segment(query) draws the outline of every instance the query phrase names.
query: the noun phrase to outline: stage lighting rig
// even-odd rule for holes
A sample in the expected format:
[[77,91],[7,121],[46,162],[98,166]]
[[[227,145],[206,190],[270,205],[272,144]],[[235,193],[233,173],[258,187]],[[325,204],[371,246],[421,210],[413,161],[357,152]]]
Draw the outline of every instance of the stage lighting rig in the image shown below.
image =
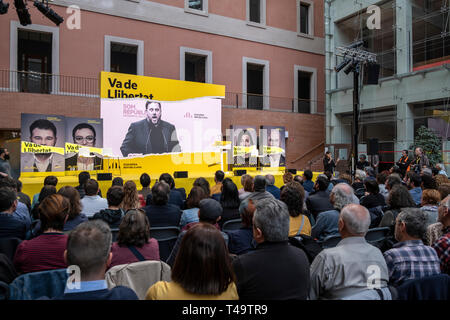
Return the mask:
[[3,0],[0,0],[0,14],[6,14],[8,10],[9,4],[10,3],[3,3]]
[[46,4],[44,4],[44,0],[41,2],[37,0],[34,1],[34,6],[45,16],[54,23],[58,26],[64,21],[64,19],[48,6],[48,0],[46,2]]
[[32,24],[31,19],[30,13],[29,13],[24,0],[14,0],[14,6],[15,4],[17,14],[21,25],[25,26],[31,24]]

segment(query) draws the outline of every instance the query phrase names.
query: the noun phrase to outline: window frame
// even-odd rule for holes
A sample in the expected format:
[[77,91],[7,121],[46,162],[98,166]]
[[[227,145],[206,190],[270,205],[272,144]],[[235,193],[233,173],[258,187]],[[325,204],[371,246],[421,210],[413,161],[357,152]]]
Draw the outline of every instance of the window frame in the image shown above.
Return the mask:
[[144,41],[141,40],[125,38],[107,35],[105,35],[104,40],[104,71],[111,72],[111,42],[127,45],[138,46],[137,57],[137,75],[144,75]]
[[254,64],[264,66],[263,71],[263,110],[269,110],[270,108],[269,104],[270,88],[270,64],[269,60],[265,60],[257,59],[249,57],[243,57],[242,62],[242,108],[247,109],[247,64]]
[[212,51],[205,50],[181,46],[180,49],[180,80],[185,81],[185,57],[186,53],[196,55],[202,56],[206,57],[205,68],[205,83],[209,83],[212,84],[213,82],[213,70],[212,63],[213,55]]
[[266,28],[266,0],[260,0],[260,8],[261,12],[260,13],[261,20],[258,24],[258,22],[254,22],[250,20],[250,0],[246,0],[246,24],[249,26],[257,27],[262,28]]
[[[314,38],[314,2],[311,0],[297,0],[297,35],[300,36],[310,38]],[[305,33],[301,32],[300,28],[301,20],[300,10],[301,4],[305,4],[309,6],[308,13],[308,33]]]
[[184,3],[184,11],[187,13],[189,13],[207,17],[209,16],[208,5],[208,0],[202,0],[203,8],[203,10],[193,9],[189,7],[189,0],[185,0]]
[[310,110],[310,114],[314,114],[317,113],[317,69],[312,67],[298,65],[294,65],[294,113],[298,113],[298,99],[299,94],[298,89],[298,71],[306,72],[311,74],[310,96],[311,106]]

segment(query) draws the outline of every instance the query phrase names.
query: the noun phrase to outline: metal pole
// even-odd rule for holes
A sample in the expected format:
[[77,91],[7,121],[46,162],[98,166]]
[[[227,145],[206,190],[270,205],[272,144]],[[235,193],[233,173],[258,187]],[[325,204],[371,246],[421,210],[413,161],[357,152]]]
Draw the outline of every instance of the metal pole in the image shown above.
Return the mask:
[[353,168],[352,166],[353,172],[353,177],[356,172],[356,168],[358,157],[358,144],[359,126],[358,122],[359,118],[359,71],[360,64],[358,63],[353,73],[353,87],[354,85],[353,92]]

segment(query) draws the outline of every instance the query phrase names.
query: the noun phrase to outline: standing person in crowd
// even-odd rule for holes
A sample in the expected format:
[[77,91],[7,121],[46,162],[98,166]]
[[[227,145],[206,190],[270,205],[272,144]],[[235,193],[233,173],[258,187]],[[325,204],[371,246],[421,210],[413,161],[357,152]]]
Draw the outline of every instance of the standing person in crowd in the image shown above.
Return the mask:
[[240,192],[239,197],[240,200],[242,201],[249,197],[253,192],[254,190],[254,178],[251,176],[246,174],[244,175],[243,175],[241,179],[241,183],[243,187],[242,192]]
[[215,180],[215,185],[211,187],[210,194],[210,196],[212,196],[221,192],[222,188],[222,183],[224,179],[225,175],[223,171],[219,170],[218,169],[215,173],[214,182]]
[[286,204],[273,198],[256,201],[256,210],[253,217],[253,237],[257,244],[256,249],[246,254],[237,256],[233,261],[233,268],[236,274],[238,291],[240,300],[265,300],[269,299],[284,300],[291,299],[302,300],[307,299],[310,285],[309,278],[309,261],[304,251],[290,245],[288,241],[289,227],[289,213]]
[[118,286],[108,289],[105,277],[105,273],[112,260],[111,248],[112,236],[110,229],[103,221],[96,220],[85,222],[77,226],[70,234],[67,241],[67,250],[63,253],[64,259],[67,265],[77,265],[80,269],[80,281],[77,286],[72,283],[68,282],[72,287],[66,286],[63,296],[56,298],[63,300],[138,300],[136,293],[130,288],[122,286]]
[[420,175],[414,172],[409,172],[406,177],[406,184],[413,199],[417,207],[418,206],[419,206],[421,202],[422,192],[421,185],[422,179]]
[[87,216],[81,213],[81,203],[80,196],[78,192],[74,187],[70,186],[65,186],[60,188],[57,193],[65,197],[69,200],[70,205],[69,209],[68,218],[64,226],[63,231],[69,231],[73,229],[78,225],[88,220]]
[[[46,176],[44,180],[44,186],[53,186],[56,188],[58,182],[58,178],[55,176]],[[33,209],[39,201],[38,202],[39,197],[39,193],[33,195],[32,202],[31,210],[33,210]]]
[[330,194],[327,190],[329,185],[331,184],[328,179],[325,175],[321,174],[317,178],[314,186],[315,192],[306,199],[306,206],[308,210],[312,215],[315,221],[320,213],[326,211],[333,210],[333,206],[330,201]]
[[66,268],[67,266],[63,257],[66,247],[67,235],[63,234],[63,229],[68,217],[70,206],[69,200],[63,196],[58,194],[54,194],[45,198],[39,206],[39,212],[42,234],[31,240],[22,241],[17,247],[14,258],[14,265],[17,271],[24,273],[35,272],[47,270]]
[[149,288],[146,298],[148,300],[235,300],[239,299],[236,288],[234,275],[226,245],[220,232],[210,224],[206,223],[200,223],[187,231],[182,241],[172,269],[172,282],[160,281]]
[[230,253],[238,255],[243,254],[255,249],[255,243],[253,237],[253,221],[253,215],[256,208],[252,200],[246,199],[240,204],[239,210],[241,217],[242,225],[240,229],[226,231],[229,238],[228,248]]
[[267,174],[266,176],[265,174],[266,184],[266,191],[270,193],[274,196],[274,198],[279,200],[280,196],[280,190],[279,188],[275,186],[275,177],[271,174]]
[[140,205],[138,193],[136,185],[134,181],[128,180],[130,181],[126,181],[123,188],[124,196],[123,200],[122,205],[123,210],[126,212],[131,209],[136,209],[140,208]]
[[220,221],[218,223],[221,229],[225,222],[231,220],[240,218],[239,209],[240,204],[239,195],[237,187],[233,181],[229,178],[224,178],[222,186],[222,191],[220,197],[220,203],[223,209]]
[[335,168],[340,160],[339,157],[336,162],[332,159],[332,155],[330,151],[327,151],[325,154],[323,161],[324,172],[328,171],[332,173],[333,174],[335,170]]
[[2,187],[0,189],[0,239],[7,238],[14,238],[25,239],[27,232],[27,226],[25,222],[21,220],[14,217],[13,214],[16,209],[18,201],[15,191],[12,188]]
[[85,183],[90,179],[90,175],[89,172],[85,171],[83,171],[78,174],[78,178],[79,184],[76,188],[80,195],[80,199],[82,199],[85,195],[85,189],[84,191]]
[[144,207],[146,204],[146,200],[148,195],[151,194],[151,188],[149,187],[151,182],[151,178],[150,177],[147,173],[143,173],[140,177],[140,184],[142,185],[142,189],[138,191],[140,203],[141,207]]
[[16,180],[17,188],[16,187],[18,201],[26,205],[28,211],[31,211],[31,201],[30,197],[26,194],[22,192],[22,183],[20,180]]
[[107,194],[107,200],[108,208],[101,210],[93,215],[92,219],[98,219],[102,220],[108,224],[110,228],[118,228],[121,222],[125,212],[122,208],[122,204],[125,196],[124,188],[119,186],[113,186],[108,189]]
[[303,214],[303,200],[305,191],[301,185],[297,182],[293,181],[285,185],[281,193],[280,200],[286,204],[288,208],[290,222],[289,231],[289,237],[297,236],[301,234],[311,236],[311,224],[308,217]]
[[314,183],[312,180],[313,176],[313,174],[311,170],[307,169],[308,170],[305,170],[302,177],[303,181],[303,186],[304,190],[310,193],[313,191]]
[[402,176],[403,176],[408,172],[410,171],[410,166],[413,160],[410,156],[409,158],[409,151],[405,149],[406,150],[402,150],[402,155],[400,159],[396,162],[396,164],[399,168],[401,172]]
[[369,162],[366,160],[367,158],[365,154],[361,154],[359,157],[359,160],[358,160],[356,165],[357,169],[364,171],[365,168],[370,166]]
[[85,195],[81,200],[82,207],[82,211],[88,218],[93,216],[93,215],[101,210],[108,208],[108,204],[106,199],[102,198],[99,194],[99,186],[98,182],[94,179],[88,179],[84,185]]
[[170,187],[165,181],[156,182],[152,189],[152,197],[151,204],[143,208],[145,212],[152,227],[163,227],[174,226],[178,227],[180,222],[181,215],[181,211],[179,207],[173,204],[169,204]]
[[11,177],[11,167],[9,162],[10,156],[10,155],[7,149],[5,148],[0,148],[0,173],[2,173],[7,176]]
[[183,230],[185,226],[191,223],[195,223],[199,221],[199,217],[198,213],[199,209],[199,204],[201,200],[208,198],[204,191],[201,187],[194,186],[191,190],[186,201],[186,209],[182,213],[180,220],[180,228]]
[[[379,294],[383,295],[383,300],[391,299],[391,295],[387,286],[387,283],[389,278],[387,265],[380,250],[366,242],[365,237],[370,225],[370,214],[366,208],[357,204],[350,204],[342,208],[339,216],[338,227],[342,240],[338,243],[336,247],[325,249],[318,254],[311,265],[311,284],[310,299],[338,299],[361,300],[376,300],[380,299]],[[378,270],[376,283],[380,292],[378,293],[367,285],[374,282],[370,279],[372,273],[368,270]]]
[[435,250],[440,260],[440,268],[442,273],[450,274],[450,209],[450,196],[448,196],[440,202],[439,211],[438,221],[443,225],[442,235],[432,246]]
[[117,265],[125,264],[147,260],[160,260],[158,240],[150,237],[150,225],[147,217],[144,211],[140,209],[130,209],[123,218],[120,224],[117,242],[114,242],[111,249],[112,257],[110,268]]
[[438,208],[440,200],[440,194],[437,190],[433,189],[424,189],[422,195],[421,206],[420,208],[425,215],[427,219],[426,220],[426,227],[431,224],[436,223],[438,219]]
[[415,148],[415,158],[412,163],[411,169],[416,173],[418,174],[422,171],[423,167],[430,168],[430,163],[428,158],[423,151],[424,150],[420,147]]
[[408,208],[401,211],[396,219],[395,232],[395,237],[397,241],[393,248],[385,252],[384,255],[389,271],[389,280],[390,284],[397,286],[401,285],[404,281],[412,279],[417,279],[441,273],[440,272],[439,260],[435,251],[431,247],[424,245],[421,239],[423,238],[426,230],[426,224],[427,218],[421,210],[416,208]]

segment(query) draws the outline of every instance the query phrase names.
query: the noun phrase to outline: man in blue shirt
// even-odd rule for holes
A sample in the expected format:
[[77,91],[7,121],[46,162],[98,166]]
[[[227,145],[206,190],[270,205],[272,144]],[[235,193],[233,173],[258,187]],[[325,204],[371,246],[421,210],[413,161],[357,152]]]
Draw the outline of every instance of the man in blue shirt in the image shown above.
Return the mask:
[[308,169],[304,171],[303,176],[303,186],[306,192],[311,193],[313,190],[314,186],[314,182],[312,181],[313,175],[312,171]]
[[414,172],[410,171],[407,176],[408,177],[406,183],[406,184],[413,199],[417,206],[419,206],[421,202],[422,192],[421,185],[422,179],[420,175]]
[[275,181],[274,175],[268,174],[266,176],[265,174],[266,184],[266,191],[270,193],[278,200],[280,199],[280,189],[274,185]]
[[105,273],[111,262],[112,257],[112,253],[110,252],[112,237],[110,229],[106,223],[100,220],[94,220],[85,222],[77,226],[70,234],[67,241],[67,248],[64,254],[64,258],[69,267],[73,266],[76,272],[68,279],[63,296],[58,298],[64,300],[138,300],[136,293],[130,288],[122,286],[117,286],[109,290],[105,278]]
[[[31,224],[31,219],[27,206],[21,202],[18,202],[14,211],[12,215],[17,219],[25,223],[26,225],[27,230],[30,228]],[[9,177],[4,177],[0,176],[0,188],[4,187],[13,189],[14,191],[17,190],[17,186],[16,181]]]
[[21,220],[14,217],[14,213],[16,209],[18,202],[17,197],[15,192],[12,188],[2,187],[0,189],[0,238],[14,238],[25,239],[27,230],[27,226],[24,221]]

